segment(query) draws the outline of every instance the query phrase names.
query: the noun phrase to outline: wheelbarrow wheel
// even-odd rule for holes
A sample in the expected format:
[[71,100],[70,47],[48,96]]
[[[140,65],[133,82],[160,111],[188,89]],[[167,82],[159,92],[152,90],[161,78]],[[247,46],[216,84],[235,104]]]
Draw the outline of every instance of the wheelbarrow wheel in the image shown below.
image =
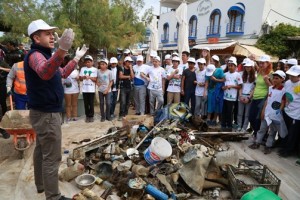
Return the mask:
[[[23,139],[19,139],[17,145],[18,149],[25,149],[27,146],[27,142],[25,138],[21,138]],[[18,150],[18,155],[19,159],[23,159],[24,155],[24,150]]]

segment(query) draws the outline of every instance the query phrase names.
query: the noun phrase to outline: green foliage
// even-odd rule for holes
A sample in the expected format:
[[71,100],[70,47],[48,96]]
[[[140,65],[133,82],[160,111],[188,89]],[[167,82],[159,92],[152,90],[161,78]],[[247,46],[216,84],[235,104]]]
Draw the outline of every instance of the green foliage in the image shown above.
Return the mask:
[[300,35],[300,27],[296,27],[288,24],[285,24],[281,23],[272,30],[271,30],[269,34],[266,34],[260,37],[256,45],[259,49],[260,48],[270,55],[275,55],[281,58],[286,58],[292,54],[293,53],[292,49],[286,39],[290,36],[295,36]]
[[24,34],[27,35],[27,27],[30,22],[37,19],[42,19],[51,25],[54,25],[60,28],[58,31],[59,35],[63,32],[65,28],[72,28],[76,32],[74,46],[79,46],[84,43],[88,44],[90,48],[96,50],[96,49],[105,48],[111,52],[116,50],[117,47],[125,48],[131,45],[139,42],[143,40],[145,31],[145,24],[140,20],[138,15],[144,4],[144,0],[46,0],[42,1],[38,0],[2,0],[0,4],[0,12],[3,17],[2,19],[4,26],[12,26],[12,32],[18,34],[18,38]]

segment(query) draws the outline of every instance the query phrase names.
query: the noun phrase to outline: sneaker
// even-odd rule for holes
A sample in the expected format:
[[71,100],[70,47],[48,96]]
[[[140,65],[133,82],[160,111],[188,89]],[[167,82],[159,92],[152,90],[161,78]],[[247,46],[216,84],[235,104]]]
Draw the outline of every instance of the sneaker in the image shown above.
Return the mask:
[[71,118],[67,118],[66,121],[67,124],[69,122],[72,121]]
[[37,189],[37,193],[43,193],[44,191],[44,189]]
[[71,119],[73,120],[71,121],[75,121],[79,120],[75,117]]
[[254,149],[258,149],[260,145],[256,143],[252,143],[254,144],[248,146],[249,148]]
[[241,128],[237,128],[235,132],[241,132],[242,129]]
[[239,127],[238,124],[233,124],[232,127],[233,129],[237,129]]
[[121,116],[119,116],[118,119],[118,121],[122,121],[123,117]]
[[105,120],[105,118],[101,118],[101,120],[99,121],[104,122]]
[[10,138],[10,134],[6,131],[4,129],[0,129],[0,133],[4,139],[6,139]]
[[72,198],[68,198],[64,196],[62,196],[58,199],[61,200],[72,200]]
[[240,133],[246,133],[248,132],[244,129],[242,129],[241,128]]
[[89,122],[94,122],[94,117],[90,117],[89,120]]
[[264,154],[270,154],[272,150],[271,149],[270,147],[265,146],[264,150]]
[[135,115],[141,115],[141,113],[135,113]]
[[116,118],[115,117],[115,115],[113,114],[109,117],[112,119]]
[[88,117],[86,117],[85,122],[88,123],[90,122],[90,118]]

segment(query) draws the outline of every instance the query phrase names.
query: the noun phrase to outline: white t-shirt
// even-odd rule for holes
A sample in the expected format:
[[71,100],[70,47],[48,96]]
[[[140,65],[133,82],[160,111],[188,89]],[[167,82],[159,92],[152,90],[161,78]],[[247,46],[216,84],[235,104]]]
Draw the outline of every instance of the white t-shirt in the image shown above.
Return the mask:
[[283,87],[281,90],[273,88],[273,86],[271,86],[270,88],[269,86],[268,93],[267,104],[266,106],[264,116],[265,114],[265,121],[266,119],[268,126],[272,121],[273,120],[279,121],[283,120],[282,116],[278,110],[280,109],[282,98],[285,93],[285,89]]
[[[96,83],[89,79],[83,79],[82,84],[82,92],[85,93],[95,93],[96,89],[95,84]],[[80,76],[84,76],[97,77],[97,68],[93,67],[87,68],[89,67],[82,67],[80,71]]]
[[137,86],[147,85],[148,83],[148,81],[141,76],[141,73],[147,74],[147,70],[149,67],[148,65],[142,64],[141,66],[135,65],[133,66],[134,76],[134,85]]
[[[112,81],[112,72],[108,69],[104,71],[103,71],[99,69],[97,73],[97,80],[100,84],[99,88],[98,86],[98,91],[102,92],[102,93],[106,90],[109,85],[110,81]],[[111,92],[111,88],[109,88],[109,92]]]
[[205,88],[204,86],[202,87],[201,87],[197,84],[202,83],[204,84],[205,82],[205,74],[206,70],[204,68],[201,72],[200,69],[198,69],[194,72],[196,73],[196,77],[197,85],[195,89],[195,95],[198,96],[203,96]]
[[177,67],[179,68],[183,71],[188,68],[188,63],[184,63],[186,64],[181,64]]
[[171,68],[172,68],[173,65],[172,64],[170,65],[166,65],[165,67],[166,72],[167,71]]
[[76,69],[75,68],[67,78],[63,80],[64,92],[66,94],[74,94],[79,93],[79,89],[78,80],[75,79],[78,78],[79,74],[78,70]]
[[294,83],[289,80],[285,83],[284,88],[285,86],[285,94],[287,103],[285,108],[284,109],[287,115],[293,119],[300,120],[300,81]]
[[[180,92],[181,90],[181,78],[179,79],[172,78],[169,82],[167,90],[169,92]],[[171,69],[170,67],[166,73],[166,76],[168,76],[172,74],[176,69],[175,70],[172,66]],[[182,69],[180,68],[178,68],[178,73],[176,74],[181,75],[182,75]]]
[[113,87],[112,91],[117,91],[116,87],[117,87],[116,83],[117,75],[117,67],[111,67],[111,71],[113,83],[114,87]]
[[[239,85],[243,83],[242,80],[240,73],[236,72],[233,73],[227,72],[225,74],[225,86],[232,85],[238,86]],[[234,88],[229,88],[224,91],[224,99],[230,101],[235,101],[237,100],[237,96],[238,90]]]
[[153,90],[162,90],[162,79],[165,78],[165,72],[164,68],[160,67],[160,66],[155,68],[154,66],[147,68],[147,74],[149,75],[150,81],[148,85],[148,89]]

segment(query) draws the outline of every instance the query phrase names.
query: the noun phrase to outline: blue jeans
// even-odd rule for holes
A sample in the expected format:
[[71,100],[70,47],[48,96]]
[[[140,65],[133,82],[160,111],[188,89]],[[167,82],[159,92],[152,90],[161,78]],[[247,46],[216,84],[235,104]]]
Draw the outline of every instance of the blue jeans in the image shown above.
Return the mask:
[[15,103],[15,106],[16,110],[25,110],[27,109],[28,97],[29,96],[25,95],[18,94],[14,92],[13,94]]
[[110,115],[114,115],[116,105],[117,101],[118,94],[118,90],[116,91],[112,91],[111,94],[111,100],[110,111]]
[[131,89],[129,88],[123,88],[121,89],[120,90],[120,112],[119,117],[123,117],[127,115],[128,113],[129,106],[131,93]]

